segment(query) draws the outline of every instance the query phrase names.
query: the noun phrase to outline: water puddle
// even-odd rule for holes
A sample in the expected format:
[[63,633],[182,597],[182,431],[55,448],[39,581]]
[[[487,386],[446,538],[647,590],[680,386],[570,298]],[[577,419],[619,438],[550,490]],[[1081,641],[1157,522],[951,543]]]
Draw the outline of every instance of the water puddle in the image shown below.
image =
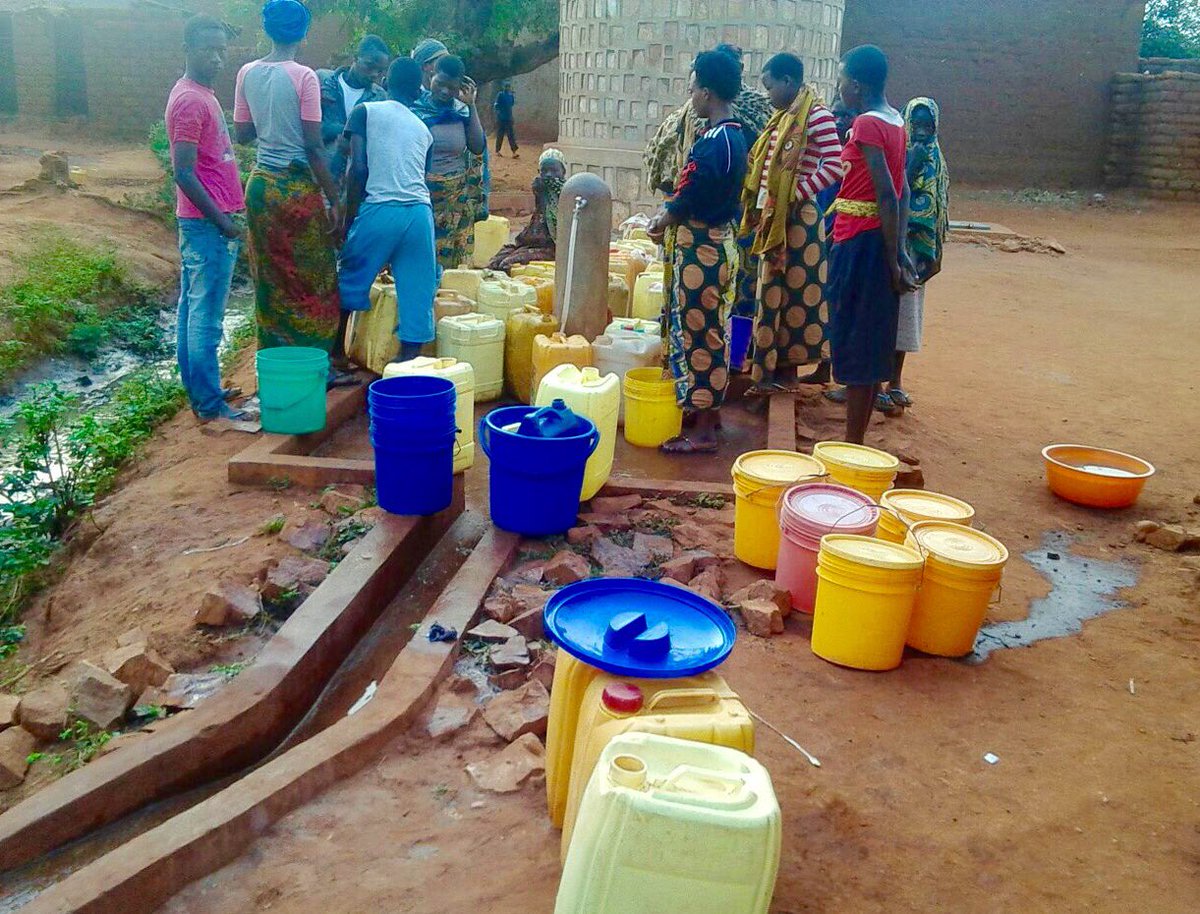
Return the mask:
[[1045,534],[1041,547],[1024,554],[1024,558],[1050,581],[1053,589],[1046,597],[1033,601],[1027,619],[992,624],[981,629],[974,651],[966,660],[972,663],[982,662],[994,650],[1025,647],[1042,640],[1072,635],[1082,631],[1083,622],[1127,605],[1114,597],[1118,591],[1133,586],[1138,580],[1137,570],[1129,564],[1076,556],[1069,552],[1073,539],[1065,534],[1054,532]]

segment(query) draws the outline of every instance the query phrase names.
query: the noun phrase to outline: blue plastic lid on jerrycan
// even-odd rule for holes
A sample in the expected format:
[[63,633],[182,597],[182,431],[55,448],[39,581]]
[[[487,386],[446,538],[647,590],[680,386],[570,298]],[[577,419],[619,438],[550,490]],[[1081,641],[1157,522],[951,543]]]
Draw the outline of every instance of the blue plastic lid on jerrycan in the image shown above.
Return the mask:
[[542,438],[556,438],[571,437],[589,433],[589,421],[571,410],[562,399],[555,399],[550,406],[538,408],[524,417],[519,426],[518,433],[523,436]]
[[663,679],[694,676],[717,667],[730,655],[736,636],[736,629],[724,608],[694,592],[648,579],[591,579],[564,587],[552,596],[544,609],[544,630],[553,641],[580,661],[609,673],[636,678]]

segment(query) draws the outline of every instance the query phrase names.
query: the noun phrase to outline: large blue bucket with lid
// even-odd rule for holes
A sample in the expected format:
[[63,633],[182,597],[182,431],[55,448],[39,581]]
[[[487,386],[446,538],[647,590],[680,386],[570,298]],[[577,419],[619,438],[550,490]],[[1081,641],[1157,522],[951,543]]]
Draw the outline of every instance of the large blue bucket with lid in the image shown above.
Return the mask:
[[497,408],[486,415],[479,424],[479,441],[490,462],[490,500],[492,522],[499,528],[529,536],[548,536],[562,534],[575,525],[587,461],[599,444],[599,433],[591,421],[579,416],[579,433],[558,437],[542,437],[521,434],[521,422],[541,408],[529,406]]
[[430,515],[449,508],[453,497],[453,466],[456,430],[455,418],[456,392],[453,382],[445,378],[418,376],[404,376],[377,380],[368,388],[368,410],[370,417],[370,436],[375,456],[377,500],[381,508],[393,514],[408,515]]

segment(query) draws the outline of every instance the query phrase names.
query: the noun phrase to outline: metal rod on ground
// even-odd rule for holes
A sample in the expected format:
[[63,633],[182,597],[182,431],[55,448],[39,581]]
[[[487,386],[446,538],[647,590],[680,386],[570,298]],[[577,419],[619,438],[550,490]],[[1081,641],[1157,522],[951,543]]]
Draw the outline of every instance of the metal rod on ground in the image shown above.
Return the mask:
[[821,767],[821,762],[795,740],[764,719],[758,714],[752,710],[747,709],[752,717],[780,737],[791,746],[805,756],[808,761],[815,767]]
[[567,257],[567,273],[563,296],[564,300],[559,332],[565,333],[570,310],[573,282],[575,246],[578,230],[578,219],[580,212],[587,206],[587,200],[581,196],[576,196],[574,205]]

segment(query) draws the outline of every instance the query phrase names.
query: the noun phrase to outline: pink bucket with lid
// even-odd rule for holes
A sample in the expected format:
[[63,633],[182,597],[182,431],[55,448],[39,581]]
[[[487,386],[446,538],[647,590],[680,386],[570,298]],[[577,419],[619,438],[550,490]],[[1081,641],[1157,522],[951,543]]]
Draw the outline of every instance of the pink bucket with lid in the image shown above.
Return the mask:
[[869,496],[848,487],[827,483],[810,483],[795,486],[784,493],[778,510],[781,535],[776,577],[777,586],[790,592],[793,608],[811,614],[814,610],[817,582],[817,558],[822,537],[829,533],[874,536],[880,512]]

